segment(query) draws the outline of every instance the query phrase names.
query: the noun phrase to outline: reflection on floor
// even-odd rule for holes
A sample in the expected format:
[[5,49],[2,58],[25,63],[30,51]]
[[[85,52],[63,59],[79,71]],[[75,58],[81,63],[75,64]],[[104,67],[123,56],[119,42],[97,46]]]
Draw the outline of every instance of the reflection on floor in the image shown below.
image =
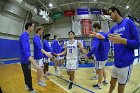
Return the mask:
[[[97,82],[97,80],[93,80],[90,78],[96,74],[94,73],[93,72],[93,68],[80,68],[76,71],[75,75],[75,79],[74,83],[82,87],[74,86],[74,88],[70,90],[73,93],[89,93],[89,91],[95,92],[98,93],[108,93],[109,87],[111,85],[107,84],[109,85],[102,85],[102,89],[98,90],[100,89],[96,89],[92,87],[94,83],[95,85]],[[126,86],[125,91],[125,93],[132,93],[139,87],[140,81],[139,76],[140,78],[140,64],[136,64],[138,65],[134,65],[133,68],[132,74],[129,82]],[[52,75],[50,76],[49,77],[59,84],[66,88],[67,90],[68,88],[68,82],[64,81],[66,80],[62,80],[65,79],[68,80],[68,76],[65,69],[63,69],[59,72],[62,72],[58,75],[56,76],[58,76],[62,78],[64,78],[62,79],[61,79],[57,77]],[[107,67],[104,69],[106,69],[108,81],[110,81],[111,75],[111,73],[112,67]],[[54,68],[52,67],[50,67],[50,72],[54,74]],[[117,93],[117,86],[114,91],[114,93]],[[140,92],[134,92],[136,93],[140,93]]]
[[[39,93],[68,93],[69,91],[72,93],[88,93],[92,92],[101,93],[108,93],[109,88],[109,84],[107,85],[102,85],[102,89],[94,89],[92,86],[92,85],[97,83],[97,80],[91,80],[91,77],[95,75],[95,73],[93,73],[93,68],[80,68],[76,71],[75,75],[75,79],[74,83],[76,84],[70,91],[68,88],[69,83],[67,82],[68,78],[68,76],[66,73],[66,69],[61,69],[59,75],[54,75],[54,67],[50,66],[50,67],[49,71],[53,74],[49,76],[50,80],[46,80],[47,86],[48,87],[44,87],[44,88],[37,85],[36,76],[36,72],[34,71],[32,71],[33,83],[34,87],[37,91]],[[23,76],[20,65],[18,64],[12,64],[8,65],[0,65],[0,85],[4,93],[27,93],[24,88],[24,83]],[[126,86],[125,91],[125,93],[132,93],[139,87],[140,81],[139,76],[140,78],[140,64],[137,64],[133,66],[133,69],[131,77],[129,82]],[[108,81],[110,81],[111,73],[111,71],[112,67],[106,67]],[[140,93],[140,89],[139,89],[134,93]],[[117,93],[117,86],[114,91],[114,93]],[[59,87],[60,86],[62,87]]]
[[[0,86],[3,92],[4,93],[30,93],[26,91],[25,92],[25,87],[23,78],[23,74],[21,68],[22,67],[18,64],[12,64],[8,65],[0,65]],[[51,81],[48,80],[46,81],[47,85],[48,86],[44,87],[38,86],[36,78],[36,72],[32,71],[32,77],[34,90],[35,88],[37,91],[37,93],[68,93],[68,92],[61,88],[57,85]]]

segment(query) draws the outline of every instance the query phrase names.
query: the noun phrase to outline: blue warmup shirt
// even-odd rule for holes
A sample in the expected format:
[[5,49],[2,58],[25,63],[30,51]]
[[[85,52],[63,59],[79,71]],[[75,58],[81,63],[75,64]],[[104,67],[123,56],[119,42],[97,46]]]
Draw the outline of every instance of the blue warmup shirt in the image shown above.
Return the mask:
[[[87,54],[87,58],[88,57],[94,54],[95,54],[96,60],[99,61],[104,61],[108,59],[108,54],[110,47],[110,45],[109,40],[106,39],[102,40],[104,39],[99,39],[95,37],[94,38],[94,42],[92,42],[92,50]],[[104,36],[107,34],[104,32],[98,32]]]
[[41,41],[41,37],[39,35],[35,35],[33,39],[34,49],[34,57],[36,60],[44,58],[43,57],[43,52],[42,54],[41,49],[43,49]]
[[127,39],[127,43],[126,45],[122,44],[114,44],[114,65],[119,68],[123,68],[124,67],[129,66],[133,63],[134,59],[134,49],[138,49],[139,47],[139,40],[138,31],[134,23],[129,19],[124,18],[119,24],[117,24],[113,27],[112,28],[109,33],[110,34],[111,32],[111,34],[115,33],[120,34],[121,37]]
[[64,42],[63,40],[61,45],[60,43],[61,51],[62,53],[65,49],[64,46]]
[[20,60],[22,64],[28,64],[29,60],[28,60],[31,55],[30,52],[30,44],[29,39],[29,35],[26,31],[22,33],[19,39],[20,51]]
[[53,40],[52,43],[52,48],[54,52],[54,53],[59,54],[57,53],[61,53],[61,47],[58,40]]
[[[43,45],[43,49],[48,52],[51,52],[52,56],[54,53],[49,44],[47,40],[44,40]],[[49,58],[45,55],[44,56],[45,58]]]

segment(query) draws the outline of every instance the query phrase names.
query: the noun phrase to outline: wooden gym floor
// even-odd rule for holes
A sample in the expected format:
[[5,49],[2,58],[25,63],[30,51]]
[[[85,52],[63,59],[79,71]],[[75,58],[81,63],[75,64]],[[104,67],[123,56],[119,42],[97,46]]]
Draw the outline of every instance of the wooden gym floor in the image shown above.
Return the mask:
[[[46,87],[42,87],[38,86],[36,79],[36,73],[33,69],[32,72],[33,86],[37,91],[37,93],[70,93],[68,92],[75,93],[88,93],[92,92],[101,93],[108,93],[109,85],[102,85],[102,89],[101,90],[95,89],[92,86],[92,85],[97,83],[97,80],[91,80],[91,77],[94,76],[93,69],[91,68],[80,68],[76,71],[75,75],[75,79],[74,83],[77,84],[70,90],[68,90],[68,84],[70,84],[66,81],[64,80],[68,80],[68,77],[66,73],[66,70],[64,69],[61,70],[59,75],[54,75],[54,67],[51,66],[49,71],[53,74],[49,76],[50,80],[46,80],[47,85]],[[23,75],[21,68],[22,67],[18,64],[11,64],[9,65],[0,65],[0,86],[2,89],[3,93],[29,93],[25,90],[24,86],[24,82]],[[132,93],[139,87],[140,81],[140,64],[137,64],[133,66],[133,69],[129,83],[127,84],[125,89],[125,93]],[[110,81],[111,73],[111,71],[112,67],[106,67],[107,77],[108,81]],[[134,93],[140,93],[140,89],[139,89]],[[114,93],[117,93],[117,86],[114,91]]]
[[[30,93],[26,91],[24,85],[24,81],[23,74],[21,68],[22,67],[18,64],[12,64],[8,65],[0,65],[0,86],[3,92],[4,93]],[[36,78],[36,72],[34,71],[32,71],[32,77],[34,90],[35,88],[37,91],[37,93],[67,93],[66,91],[51,81],[49,80],[46,81],[47,85],[48,86],[44,87],[38,86]]]

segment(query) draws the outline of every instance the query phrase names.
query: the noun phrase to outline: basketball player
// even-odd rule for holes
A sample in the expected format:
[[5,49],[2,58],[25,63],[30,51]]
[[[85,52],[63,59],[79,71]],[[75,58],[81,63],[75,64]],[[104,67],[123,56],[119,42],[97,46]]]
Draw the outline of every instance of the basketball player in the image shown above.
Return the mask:
[[[51,53],[45,51],[42,46],[41,41],[41,36],[42,36],[44,31],[44,27],[42,26],[38,26],[36,29],[36,33],[38,33],[34,36],[33,40],[34,48],[34,58],[35,58],[37,63],[42,69],[43,70],[44,69],[43,58],[43,54],[44,54],[49,57],[52,57]],[[41,80],[41,76],[43,76],[45,76],[43,72],[42,75],[40,75],[42,74],[37,71],[37,77],[38,85],[45,87],[46,85],[44,80]]]
[[[48,39],[49,41],[50,34],[47,34],[43,36],[44,41],[43,42],[43,49],[48,52],[51,52],[51,54],[55,54],[54,53],[50,45],[49,44]],[[44,74],[50,75],[48,74],[51,74],[47,71],[49,70],[49,66],[50,58],[47,57],[49,56],[44,55],[44,60],[43,58],[44,62]]]
[[109,7],[109,13],[111,17],[112,21],[116,22],[117,23],[110,31],[109,39],[114,43],[114,67],[112,71],[112,77],[110,82],[111,84],[109,91],[109,93],[112,93],[116,85],[117,79],[118,81],[118,93],[124,93],[124,90],[125,86],[129,79],[131,74],[133,61],[134,61],[134,49],[138,49],[139,47],[139,40],[138,31],[134,23],[130,19],[122,18],[120,11],[115,7],[111,7],[110,9]]
[[[61,57],[60,55],[60,62],[61,68],[64,68],[65,64],[64,63],[64,56],[66,55],[62,55]],[[64,42],[65,41],[61,40],[59,42],[61,48],[61,52],[63,52],[65,48],[64,47]]]
[[26,90],[30,91],[30,93],[35,93],[37,92],[33,89],[32,84],[31,69],[31,62],[32,64],[35,68],[37,71],[37,72],[42,73],[42,71],[39,65],[37,64],[36,63],[36,62],[32,56],[31,57],[30,49],[29,34],[33,31],[34,27],[34,26],[33,22],[27,22],[25,25],[25,30],[21,35],[19,39],[20,49],[20,58],[22,69],[24,76],[24,78],[26,86]]
[[[57,35],[54,35],[54,40],[52,42],[52,48],[55,54],[61,53],[61,47],[59,43]],[[55,74],[60,74],[60,67],[59,69],[60,63],[60,57],[58,55],[56,58],[55,56],[54,66],[55,70]]]
[[75,70],[77,69],[78,61],[78,47],[85,55],[86,53],[86,52],[84,48],[83,48],[81,43],[74,39],[74,37],[75,33],[72,31],[70,31],[69,33],[68,31],[69,39],[66,43],[65,46],[65,50],[61,53],[57,55],[60,56],[66,54],[66,61],[67,59],[66,65],[67,73],[69,76],[70,83],[68,88],[71,89],[72,87],[75,76],[74,73],[75,75]]
[[110,41],[114,43],[114,66],[112,70],[112,74],[111,78],[110,85],[109,93],[112,93],[116,85],[116,84],[118,80],[118,93],[124,93],[125,86],[129,80],[131,74],[133,62],[134,62],[134,49],[138,49],[139,47],[139,40],[138,31],[134,23],[134,22],[129,19],[125,18],[122,17],[121,13],[118,8],[114,7],[110,7],[112,8],[109,8],[109,13],[111,18],[113,22],[116,22],[116,25],[111,28],[109,32],[105,37],[110,39]]
[[[99,89],[101,89],[102,80],[103,78],[103,73],[105,77],[105,78],[103,82],[107,84],[106,75],[106,73],[104,69],[106,62],[108,58],[108,54],[110,46],[109,40],[97,39],[99,38],[94,37],[94,42],[91,43],[93,43],[92,46],[93,44],[92,49],[86,56],[85,54],[86,59],[94,54],[95,54],[96,62],[95,61],[96,74],[98,74],[98,84],[92,86]],[[103,35],[103,37],[106,33],[102,31],[101,30],[101,25],[98,23],[94,23],[93,25],[94,31]]]

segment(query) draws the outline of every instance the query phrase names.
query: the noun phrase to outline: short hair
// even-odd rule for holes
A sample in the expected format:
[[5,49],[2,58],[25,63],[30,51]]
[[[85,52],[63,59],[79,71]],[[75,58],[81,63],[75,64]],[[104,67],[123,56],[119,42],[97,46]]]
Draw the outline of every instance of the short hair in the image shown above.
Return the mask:
[[93,25],[93,28],[96,28],[101,29],[101,25],[97,22],[96,21]]
[[43,37],[44,40],[46,37],[50,37],[52,35],[48,34],[45,34]]
[[58,38],[57,37],[57,35],[54,35],[54,39]]
[[29,25],[31,27],[33,23],[31,20],[29,23],[28,21],[25,25],[25,30],[28,30]]
[[118,14],[122,17],[122,15],[119,9],[113,6],[111,7],[110,7],[108,11],[111,10],[113,12],[116,10]]
[[71,33],[73,33],[74,36],[76,34],[72,31],[70,31],[69,30],[68,35]]
[[38,26],[38,28],[37,26],[35,30],[36,32],[37,34],[39,30],[43,29],[44,31],[44,27],[42,26]]

